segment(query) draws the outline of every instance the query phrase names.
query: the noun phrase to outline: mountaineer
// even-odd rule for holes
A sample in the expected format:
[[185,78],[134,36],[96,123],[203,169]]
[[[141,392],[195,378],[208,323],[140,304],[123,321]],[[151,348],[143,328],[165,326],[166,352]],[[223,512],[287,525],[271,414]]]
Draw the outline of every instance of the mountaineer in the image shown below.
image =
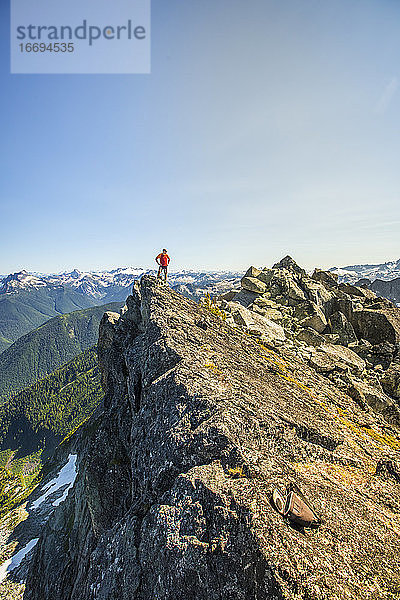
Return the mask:
[[164,279],[164,281],[167,281],[167,272],[168,266],[170,262],[170,258],[167,253],[167,249],[163,249],[161,253],[156,257],[156,261],[159,266],[158,273],[157,277],[160,278],[163,273]]

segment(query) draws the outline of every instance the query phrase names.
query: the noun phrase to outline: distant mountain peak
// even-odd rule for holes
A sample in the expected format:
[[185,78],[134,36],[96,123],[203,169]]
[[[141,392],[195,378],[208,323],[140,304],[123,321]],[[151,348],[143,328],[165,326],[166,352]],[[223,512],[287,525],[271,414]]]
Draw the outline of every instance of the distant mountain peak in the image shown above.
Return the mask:
[[47,282],[45,280],[27,272],[26,270],[21,270],[21,271],[13,273],[9,275],[2,280],[0,289],[0,293],[8,293],[23,289],[33,288],[37,288],[42,287],[47,285]]
[[82,272],[78,269],[75,268],[71,273],[68,274],[72,277],[80,277],[82,274]]
[[373,281],[378,280],[389,281],[400,277],[400,259],[378,264],[360,264],[341,267],[333,267],[328,270],[339,275],[339,280],[343,282],[354,283],[361,279],[368,279],[373,282]]

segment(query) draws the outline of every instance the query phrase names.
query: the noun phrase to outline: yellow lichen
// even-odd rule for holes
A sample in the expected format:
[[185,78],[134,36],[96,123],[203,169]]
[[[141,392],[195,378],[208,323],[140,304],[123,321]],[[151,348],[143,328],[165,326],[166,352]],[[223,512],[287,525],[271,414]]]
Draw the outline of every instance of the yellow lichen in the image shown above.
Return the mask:
[[209,369],[215,374],[221,376],[223,376],[223,374],[214,363],[210,362],[205,364],[205,367]]
[[[317,397],[311,388],[294,378],[289,372],[284,361],[273,352],[265,347],[262,343],[258,342],[263,351],[272,355],[273,357],[263,354],[260,355],[270,363],[274,364],[278,369],[276,373],[278,376],[295,385],[304,391],[318,404],[325,410],[331,414],[334,418],[359,436],[373,440],[379,444],[373,444],[379,447],[388,446],[396,450],[400,450],[400,440],[391,435],[385,435],[378,432],[369,427],[358,427],[349,417],[344,410],[339,407],[332,407],[322,400]],[[338,415],[334,414],[335,409]]]
[[245,475],[243,471],[243,467],[241,466],[236,466],[238,467],[230,468],[228,470],[229,474],[233,477],[237,477],[241,478],[245,477]]
[[208,292],[204,297],[200,299],[199,306],[209,311],[215,315],[223,321],[227,320],[226,319],[226,313],[216,305],[216,298],[212,298]]

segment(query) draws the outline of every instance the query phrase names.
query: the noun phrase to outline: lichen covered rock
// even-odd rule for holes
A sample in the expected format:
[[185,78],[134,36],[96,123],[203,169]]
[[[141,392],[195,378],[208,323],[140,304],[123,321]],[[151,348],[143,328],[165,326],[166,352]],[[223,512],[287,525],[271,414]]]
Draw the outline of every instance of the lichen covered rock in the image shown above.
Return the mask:
[[265,283],[254,277],[247,276],[243,278],[242,277],[241,284],[242,286],[245,290],[259,294],[261,294],[265,292],[267,288]]

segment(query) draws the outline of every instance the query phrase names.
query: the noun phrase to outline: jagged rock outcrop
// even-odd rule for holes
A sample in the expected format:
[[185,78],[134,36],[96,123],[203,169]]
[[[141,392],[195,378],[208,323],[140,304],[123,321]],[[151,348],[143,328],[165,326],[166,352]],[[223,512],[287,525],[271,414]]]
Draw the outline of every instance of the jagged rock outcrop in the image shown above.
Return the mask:
[[[80,436],[77,479],[66,501],[55,511],[38,542],[25,593],[26,600],[246,600],[393,599],[399,591],[398,546],[400,531],[400,468],[396,459],[400,444],[397,427],[375,411],[367,411],[332,380],[316,372],[302,355],[316,350],[287,339],[275,349],[273,339],[268,347],[241,326],[233,327],[219,318],[217,310],[202,308],[149,277],[142,278],[119,318],[113,313],[105,315],[100,330],[99,355],[106,395],[104,406],[76,435]],[[311,500],[324,525],[311,532],[289,526],[269,503],[274,486],[282,487],[295,482]],[[285,283],[291,282],[288,272],[306,278],[285,258]],[[273,296],[286,310],[286,305],[282,292]],[[312,293],[299,286],[308,299]]]
[[[275,321],[283,328],[286,341],[292,340],[298,347],[296,353],[318,372],[331,379],[352,397],[357,397],[361,405],[374,409],[400,423],[400,410],[398,406],[398,391],[396,375],[387,370],[400,355],[400,313],[389,300],[377,297],[372,291],[364,287],[346,283],[339,283],[337,274],[316,269],[311,277],[289,256],[287,256],[270,269],[250,267],[242,281],[242,291],[229,295],[229,303],[226,296],[220,298],[218,306],[227,313],[229,321],[241,305],[246,307],[247,321],[233,318],[233,323],[250,333],[257,334],[257,330],[251,326],[251,312],[256,313]],[[246,283],[249,278],[260,281],[266,289],[263,293],[251,293]],[[374,392],[365,394],[368,400],[375,396],[374,400],[366,401],[363,394],[353,391],[366,385],[374,387]],[[380,384],[379,378],[371,377],[367,370],[380,368],[386,371]],[[278,348],[278,339],[263,337],[264,342],[272,348]],[[346,374],[348,370],[357,379],[349,383]]]

